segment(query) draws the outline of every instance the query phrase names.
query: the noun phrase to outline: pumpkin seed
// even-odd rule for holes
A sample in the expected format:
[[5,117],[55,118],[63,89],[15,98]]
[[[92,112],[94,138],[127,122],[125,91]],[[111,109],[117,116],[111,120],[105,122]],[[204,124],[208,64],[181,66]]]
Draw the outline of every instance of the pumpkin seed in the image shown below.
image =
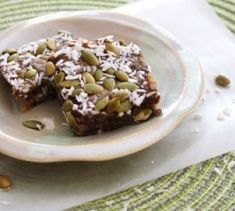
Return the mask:
[[118,83],[117,87],[120,89],[127,89],[131,91],[135,91],[134,90],[139,88],[140,87],[136,84],[129,82],[120,82],[122,83]]
[[26,71],[24,75],[25,78],[33,80],[35,77],[37,73],[37,70],[35,69],[30,69]]
[[101,69],[97,69],[95,73],[95,77],[94,75],[96,81],[99,81],[103,76],[103,71]]
[[218,75],[215,80],[216,84],[219,86],[225,87],[229,85],[230,83],[230,79],[223,75]]
[[27,70],[23,69],[21,71],[20,69],[19,76],[22,80],[23,78],[24,80],[25,76],[26,71]]
[[54,81],[57,85],[64,80],[65,74],[62,72],[60,72],[54,76]]
[[41,122],[36,120],[27,120],[22,123],[24,127],[31,129],[38,130],[42,130],[45,126],[46,125]]
[[77,126],[77,124],[76,120],[72,114],[70,113],[72,112],[67,112],[65,113],[66,115],[66,119],[69,124],[75,127]]
[[77,95],[79,95],[82,91],[82,89],[78,88],[76,89],[74,89],[71,96],[74,97]]
[[84,87],[84,91],[90,94],[97,94],[103,92],[103,87],[97,84],[91,83],[87,83],[89,84],[85,84]]
[[113,113],[111,112],[117,111],[117,110],[120,106],[120,101],[116,98],[112,98],[114,99],[109,100],[107,107],[107,112],[109,113]]
[[10,176],[4,175],[0,175],[0,188],[2,189],[6,189],[11,187],[12,185],[12,183],[9,177]]
[[17,53],[17,49],[13,48],[8,48],[4,50],[3,49],[2,54],[3,54],[7,53],[11,55]]
[[126,42],[123,40],[119,40],[119,44],[122,46],[126,46]]
[[107,43],[105,44],[106,48],[106,52],[107,51],[113,52],[118,58],[120,56],[120,52],[118,48],[112,43]]
[[109,96],[107,96],[103,98],[98,101],[95,106],[95,109],[99,111],[100,110],[104,109],[107,105],[109,101]]
[[98,66],[100,63],[98,59],[91,51],[87,50],[82,50],[81,53],[81,58],[85,61],[91,65],[93,65]]
[[14,61],[18,59],[19,55],[17,54],[13,54],[9,56],[7,60],[8,63]]
[[132,107],[132,103],[128,100],[126,100],[123,102],[119,104],[121,105],[117,108],[117,112],[125,112],[131,109]]
[[47,62],[46,65],[46,74],[49,76],[51,76],[55,73],[56,69],[55,65],[51,62]]
[[127,92],[123,90],[119,90],[118,92],[114,94],[114,97],[118,98],[120,101],[121,102],[129,98],[129,96]]
[[152,110],[148,108],[146,108],[142,110],[135,115],[134,120],[135,122],[144,121],[148,119],[151,115],[152,114]]
[[53,39],[48,39],[47,44],[48,49],[52,50],[56,50],[57,45],[56,47],[56,41]]
[[41,58],[42,59],[46,61],[48,61],[49,57],[50,56],[44,55],[42,55]]
[[87,72],[83,74],[84,79],[85,77],[85,82],[88,83],[95,83],[95,79],[94,78],[90,73]]
[[156,90],[157,86],[157,84],[152,75],[150,73],[148,76],[147,74],[148,83],[149,81],[149,86],[150,90]]
[[114,89],[115,85],[115,80],[111,78],[108,78],[104,80],[104,88],[110,91]]
[[118,80],[122,81],[123,82],[127,82],[129,78],[127,74],[128,73],[124,73],[126,72],[119,70],[121,71],[116,71],[114,74]]
[[36,55],[43,54],[46,49],[47,45],[44,43],[43,43],[39,45],[36,50]]
[[71,87],[78,86],[80,84],[78,80],[69,80],[67,81],[63,81],[59,82],[59,85],[62,87]]
[[62,108],[64,111],[71,111],[73,107],[73,102],[70,100],[66,100],[63,105]]
[[106,71],[107,74],[113,75],[115,71],[113,68],[108,68]]

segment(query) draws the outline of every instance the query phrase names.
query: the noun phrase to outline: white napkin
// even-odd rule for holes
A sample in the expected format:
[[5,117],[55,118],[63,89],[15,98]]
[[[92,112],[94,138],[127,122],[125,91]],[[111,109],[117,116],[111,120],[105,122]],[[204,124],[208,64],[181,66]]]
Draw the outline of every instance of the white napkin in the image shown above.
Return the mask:
[[[173,34],[186,46],[192,49],[199,58],[204,68],[207,85],[207,89],[211,92],[205,94],[205,100],[197,111],[199,120],[194,120],[193,116],[180,125],[176,130],[158,143],[148,149],[130,156],[112,161],[99,163],[83,163],[81,162],[61,164],[33,164],[15,160],[4,156],[0,156],[0,172],[12,176],[14,187],[11,191],[0,193],[0,210],[33,210],[59,210],[73,206],[123,189],[155,178],[198,162],[235,149],[235,131],[234,127],[235,123],[235,106],[232,102],[235,97],[234,87],[235,79],[235,38],[225,27],[221,21],[214,13],[205,0],[145,0],[135,4],[126,6],[117,10],[130,14],[137,15],[145,19],[161,25]],[[233,82],[230,88],[226,89],[219,89],[219,94],[215,93],[214,76],[220,73],[225,74],[229,76]],[[217,121],[217,114],[224,110],[224,121]],[[10,202],[11,204],[6,206],[2,202]],[[233,111],[229,117],[229,107]]]

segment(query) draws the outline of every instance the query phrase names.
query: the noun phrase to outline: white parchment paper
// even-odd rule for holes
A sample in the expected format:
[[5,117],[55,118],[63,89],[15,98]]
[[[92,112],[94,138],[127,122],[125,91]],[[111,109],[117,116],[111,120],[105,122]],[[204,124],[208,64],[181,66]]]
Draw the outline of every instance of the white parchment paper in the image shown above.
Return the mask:
[[[160,25],[164,27],[173,34],[186,46],[192,49],[199,58],[204,68],[207,84],[207,90],[205,98],[197,112],[197,119],[193,115],[183,123],[172,133],[155,145],[146,150],[130,156],[112,161],[97,163],[87,163],[83,162],[48,164],[33,164],[15,160],[2,155],[0,157],[0,173],[9,175],[13,179],[14,187],[9,191],[0,191],[0,210],[61,210],[123,189],[161,176],[168,173],[235,149],[235,91],[234,87],[235,79],[235,38],[227,29],[208,4],[206,0],[145,0],[134,4],[126,6],[118,10],[128,14],[136,15]],[[221,73],[228,75],[233,82],[230,88],[215,90],[214,76]],[[216,120],[219,112],[228,114],[222,116],[223,121]]]

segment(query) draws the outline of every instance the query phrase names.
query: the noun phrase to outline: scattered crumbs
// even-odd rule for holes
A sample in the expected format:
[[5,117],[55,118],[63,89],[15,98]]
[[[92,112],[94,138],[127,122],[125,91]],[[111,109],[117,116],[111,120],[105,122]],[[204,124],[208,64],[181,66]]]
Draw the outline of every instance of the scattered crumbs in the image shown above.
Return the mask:
[[115,202],[112,200],[111,201],[107,201],[106,200],[105,205],[110,206]]
[[219,121],[223,121],[225,118],[225,114],[224,116],[223,112],[219,112],[217,116],[217,120]]
[[142,194],[143,192],[143,191],[136,187],[135,189],[134,187],[134,191],[139,194]]
[[206,90],[206,93],[210,93],[210,89],[208,87]]
[[8,201],[1,200],[0,203],[0,204],[5,205],[10,205],[12,203]]
[[148,192],[152,192],[154,189],[154,187],[152,186],[146,189]]
[[199,113],[195,113],[197,114],[194,114],[193,119],[196,121],[198,121],[202,119],[203,117],[203,115]]
[[154,164],[156,162],[153,160],[151,160],[151,164]]
[[199,133],[199,129],[194,129],[194,133]]
[[229,162],[227,167],[229,172],[231,173],[235,173],[235,161],[234,160],[230,162]]
[[69,127],[69,124],[66,122],[63,122],[60,124],[66,127]]
[[216,87],[215,90],[214,90],[216,94],[219,94],[220,92]]
[[121,211],[127,211],[128,210],[129,202],[124,202],[123,205],[123,209],[122,207]]
[[216,167],[214,168],[214,172],[215,172],[219,175],[223,174],[222,173],[220,169]]
[[225,116],[230,117],[232,112],[232,109],[231,108],[227,108],[227,107],[222,110],[222,111]]

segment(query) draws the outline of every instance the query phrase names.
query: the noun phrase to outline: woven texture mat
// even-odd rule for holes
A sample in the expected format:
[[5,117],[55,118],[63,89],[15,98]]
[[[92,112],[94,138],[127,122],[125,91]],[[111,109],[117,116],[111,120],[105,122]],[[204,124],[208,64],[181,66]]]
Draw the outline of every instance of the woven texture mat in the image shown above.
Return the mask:
[[[148,182],[97,200],[90,202],[69,210],[85,210],[89,211],[99,210],[103,211],[108,210],[194,210],[230,210],[235,209],[235,170],[233,166],[235,162],[233,154],[225,154],[225,155],[217,157],[165,176],[153,181]],[[134,0],[42,0],[38,1],[34,0],[0,0],[0,30],[7,28],[16,22],[38,16],[60,11],[68,11],[94,9],[106,9],[113,8]],[[221,16],[225,23],[231,31],[235,32],[235,0],[208,0],[210,4],[214,7],[219,16]]]

